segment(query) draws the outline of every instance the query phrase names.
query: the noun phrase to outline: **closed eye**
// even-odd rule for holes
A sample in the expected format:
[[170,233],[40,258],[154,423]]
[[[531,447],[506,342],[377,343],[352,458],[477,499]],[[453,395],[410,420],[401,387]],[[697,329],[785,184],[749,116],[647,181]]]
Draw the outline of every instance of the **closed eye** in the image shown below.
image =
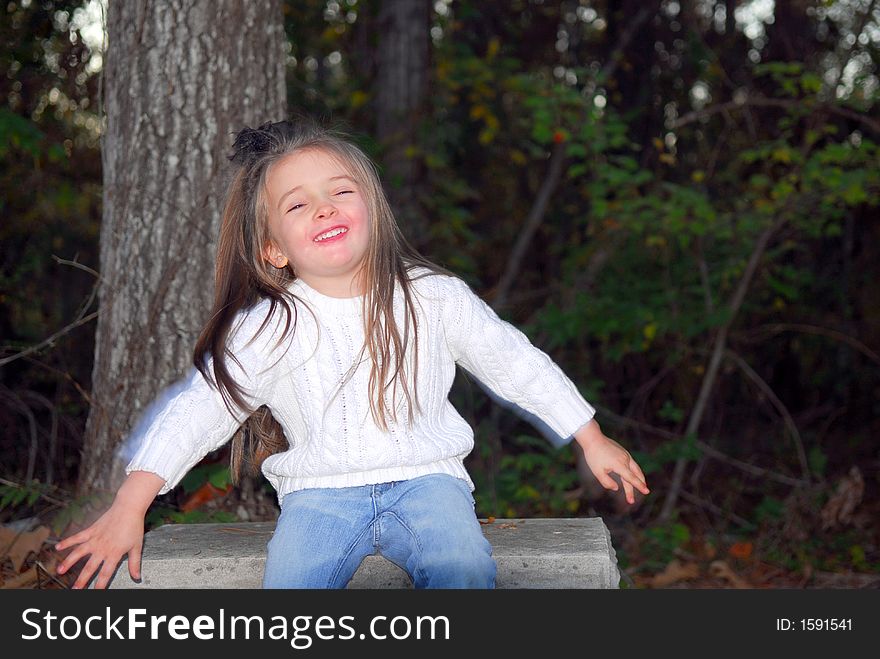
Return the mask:
[[[306,204],[297,204],[293,206],[286,212],[289,212],[297,209],[305,205]],[[355,191],[349,190],[344,190],[335,194],[335,196],[337,196],[349,193],[353,193]]]

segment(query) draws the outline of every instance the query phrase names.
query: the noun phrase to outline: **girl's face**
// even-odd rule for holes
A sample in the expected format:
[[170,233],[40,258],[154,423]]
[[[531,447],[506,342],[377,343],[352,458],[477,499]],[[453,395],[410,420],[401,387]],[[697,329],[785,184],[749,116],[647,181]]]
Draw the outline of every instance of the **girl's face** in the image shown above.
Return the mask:
[[350,297],[361,294],[353,280],[363,261],[369,245],[369,213],[362,189],[341,165],[321,150],[309,150],[291,154],[278,161],[270,168],[267,178],[267,194],[270,242],[263,254],[275,267],[283,267],[288,260],[296,275],[321,293],[335,297]]

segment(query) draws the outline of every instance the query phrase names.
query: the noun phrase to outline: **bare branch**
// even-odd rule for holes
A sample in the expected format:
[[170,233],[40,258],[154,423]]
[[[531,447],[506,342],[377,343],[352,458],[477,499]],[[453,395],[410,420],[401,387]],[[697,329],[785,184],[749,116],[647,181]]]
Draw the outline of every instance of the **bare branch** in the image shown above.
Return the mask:
[[[800,487],[807,485],[802,480],[748,463],[730,456],[726,454],[700,439],[695,439],[695,446],[708,456],[732,466],[758,478],[764,478],[795,487]],[[673,441],[679,441],[683,438],[676,433],[639,421],[618,415],[606,408],[597,408],[602,412],[603,418],[607,418],[616,424],[632,427],[644,432]]]
[[[518,237],[492,298],[492,306],[499,310],[506,304],[510,291],[522,265],[522,261],[537,230],[543,220],[550,198],[561,180],[564,166],[566,143],[554,143],[551,153],[547,175],[540,188]],[[649,7],[642,7],[624,31],[605,65],[596,77],[594,90],[587,104],[591,103],[602,82],[614,74],[627,46],[643,23],[654,13]]]
[[737,333],[742,335],[764,333],[762,332],[776,333],[787,331],[799,332],[826,336],[849,345],[859,352],[867,357],[876,364],[880,366],[880,356],[859,340],[840,331],[807,324],[791,323],[775,323],[761,326],[753,329],[747,332]]
[[753,523],[704,499],[685,490],[681,490],[681,497],[686,500],[696,505],[703,507],[721,517],[729,519],[746,528],[754,526]]
[[[89,322],[98,316],[98,310],[86,316],[82,316],[91,305],[97,295],[98,285],[101,277],[99,272],[79,262],[63,259],[53,254],[52,258],[59,264],[72,266],[94,275],[97,279],[87,299],[80,307],[74,321],[39,343],[7,357],[0,359],[0,367],[18,359],[34,353],[46,346],[50,346],[60,337],[78,327]],[[5,349],[12,346],[4,346]]]
[[[728,306],[730,313],[727,321],[719,329],[715,337],[710,359],[703,378],[697,398],[687,424],[685,435],[694,435],[700,424],[719,371],[730,328],[742,304],[761,259],[771,238],[787,220],[787,214],[783,208],[770,226],[765,229],[758,238],[754,246],[748,263]],[[661,522],[670,518],[683,481],[685,467],[688,461],[684,458],[678,458],[673,473],[672,481],[659,516]]]
[[[8,487],[13,487],[17,489],[25,489],[25,486],[19,483],[0,477],[0,485],[4,485]],[[41,492],[39,496],[50,503],[61,506],[67,505],[66,502],[55,498]]]
[[99,312],[95,311],[87,316],[76,321],[68,325],[50,336],[43,341],[20,352],[4,358],[0,359],[0,366],[3,366],[19,358],[24,357],[40,350],[44,347],[50,346],[60,337],[76,328],[89,322],[98,316]]
[[801,466],[804,480],[809,482],[809,466],[801,435],[791,415],[785,406],[772,389],[751,367],[743,358],[728,348],[725,348],[725,355],[731,358],[740,368],[758,387],[770,400],[779,412],[794,441],[796,449]]
[[[805,106],[804,101],[796,100],[778,99],[759,97],[750,97],[743,100],[734,100],[686,113],[670,124],[672,130],[714,114],[721,113],[727,113],[733,110],[744,109],[751,107],[779,107],[791,110],[802,110]],[[862,123],[876,133],[880,134],[880,123],[870,117],[831,103],[815,103],[813,107],[817,110],[825,111],[843,116]]]

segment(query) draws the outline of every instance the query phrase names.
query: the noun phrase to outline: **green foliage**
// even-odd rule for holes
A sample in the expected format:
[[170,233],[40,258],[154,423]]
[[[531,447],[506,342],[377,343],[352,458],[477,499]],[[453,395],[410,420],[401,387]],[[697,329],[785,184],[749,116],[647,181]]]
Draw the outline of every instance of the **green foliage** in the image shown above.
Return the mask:
[[799,97],[804,94],[808,95],[817,93],[821,88],[821,80],[815,72],[806,69],[806,65],[801,62],[786,62],[773,61],[759,64],[754,67],[753,72],[756,77],[769,76],[775,83],[781,95]]
[[659,570],[665,567],[676,555],[676,550],[683,548],[691,539],[690,529],[684,524],[675,520],[667,523],[653,526],[644,530],[644,540],[641,550],[644,556],[649,557],[643,566],[644,570]]
[[675,405],[672,400],[666,399],[662,406],[657,412],[657,416],[660,418],[675,424],[680,424],[684,418],[685,411]]
[[755,508],[754,513],[756,522],[760,524],[766,522],[775,523],[782,519],[784,512],[784,503],[776,497],[766,495]]
[[71,498],[52,517],[50,525],[54,535],[59,536],[71,525],[80,522],[95,510],[107,510],[112,503],[112,495],[98,493]]
[[829,457],[819,444],[810,447],[807,456],[811,473],[820,478],[826,477],[826,468],[828,464]]
[[196,466],[188,472],[181,481],[180,484],[185,493],[189,494],[194,492],[207,482],[215,487],[221,489],[225,489],[232,484],[231,475],[228,464],[224,463],[214,463]]
[[36,480],[33,480],[22,485],[11,483],[12,484],[0,483],[0,512],[8,506],[12,507],[25,506],[33,506],[42,495],[53,489]]
[[[12,149],[20,150],[36,158],[41,152],[45,135],[33,122],[12,112],[6,108],[0,108],[0,159],[6,158]],[[52,152],[57,153],[58,145],[53,145],[56,149]]]
[[145,529],[151,530],[168,523],[185,524],[208,523],[233,523],[239,521],[236,514],[226,511],[207,511],[199,509],[184,512],[173,508],[162,506],[155,506],[150,509],[145,518]]
[[665,470],[681,458],[692,460],[698,459],[702,454],[696,443],[694,435],[688,435],[678,440],[666,440],[657,444],[655,450],[650,453],[644,453],[630,450],[646,476],[652,473]]
[[501,458],[495,490],[499,501],[498,514],[507,517],[521,517],[520,511],[538,508],[542,515],[551,516],[567,515],[577,511],[579,501],[566,499],[566,493],[578,486],[577,474],[574,468],[573,455],[567,447],[559,450],[554,449],[546,439],[524,434],[515,437],[512,442],[513,448]]

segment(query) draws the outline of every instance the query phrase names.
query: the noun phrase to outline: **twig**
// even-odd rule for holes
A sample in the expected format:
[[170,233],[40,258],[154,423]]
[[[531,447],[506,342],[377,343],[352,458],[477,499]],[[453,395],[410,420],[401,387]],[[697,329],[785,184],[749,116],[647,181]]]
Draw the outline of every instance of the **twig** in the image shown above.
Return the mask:
[[727,347],[724,354],[731,358],[771,401],[782,417],[787,428],[792,436],[801,465],[804,481],[809,481],[810,475],[809,465],[801,436],[793,418],[785,406],[772,389],[751,367],[744,359]]
[[[60,500],[50,496],[40,491],[39,497],[49,502],[62,507],[66,505],[66,502]],[[26,489],[26,486],[4,478],[0,477],[0,484],[20,489]]]
[[91,306],[98,293],[98,287],[101,277],[100,273],[89,267],[76,261],[72,261],[61,258],[53,254],[52,257],[58,264],[72,266],[87,272],[95,276],[97,280],[93,286],[88,298],[80,307],[77,312],[77,318],[80,318],[85,311]]
[[[791,486],[800,487],[807,485],[802,480],[764,468],[756,466],[735,458],[731,457],[702,440],[696,439],[694,445],[708,456],[737,468],[756,477],[765,478]],[[676,433],[639,421],[618,415],[608,409],[596,407],[602,414],[603,418],[607,418],[620,425],[632,427],[651,434],[673,441],[682,441],[682,437]]]
[[[89,322],[98,316],[99,311],[96,311],[84,317],[82,315],[85,311],[92,303],[97,293],[98,282],[96,282],[86,302],[79,309],[75,320],[43,341],[22,351],[1,359],[0,360],[0,367],[1,367],[15,360],[38,351],[44,347],[53,344],[55,340],[79,326]],[[52,255],[52,258],[56,260],[59,264],[68,265],[81,269],[94,275],[100,282],[100,274],[94,270],[85,265],[75,261],[71,261]]]
[[[518,237],[492,298],[492,305],[496,310],[502,308],[506,303],[511,289],[520,269],[525,255],[534,236],[544,217],[550,198],[561,180],[567,144],[563,142],[553,145],[547,173]],[[598,91],[600,84],[614,73],[625,50],[637,31],[653,12],[648,7],[642,7],[636,15],[628,24],[605,65],[596,78],[593,91],[586,104],[591,104],[592,99]]]
[[757,327],[747,332],[737,333],[742,335],[765,332],[777,333],[784,331],[793,331],[826,336],[840,341],[849,345],[867,357],[876,364],[880,366],[880,356],[859,340],[840,331],[807,324],[791,323],[774,323]]
[[26,480],[31,481],[34,473],[38,446],[38,435],[36,419],[30,407],[23,401],[19,395],[4,385],[0,383],[0,395],[11,401],[14,406],[27,418],[30,435],[30,441],[26,471]]
[[[35,566],[37,569],[38,585],[41,585],[39,581],[39,576],[41,572],[50,579],[60,586],[65,589],[70,589],[70,586],[61,581],[55,577],[52,571],[54,571],[54,567],[50,563],[50,567],[53,567],[53,570],[49,570],[46,566],[43,565],[41,561],[37,560],[35,562]],[[54,564],[54,558],[53,561]]]
[[727,518],[747,528],[753,528],[755,524],[731,512],[725,510],[716,505],[697,496],[683,489],[680,492],[682,498],[694,504],[707,509],[719,516]]
[[[759,237],[754,247],[748,264],[736,290],[728,306],[730,313],[728,320],[720,327],[715,339],[710,359],[703,378],[698,396],[688,422],[685,434],[690,435],[696,432],[702,419],[712,389],[715,383],[726,344],[729,329],[741,306],[761,258],[771,237],[787,220],[786,214],[782,211],[777,218]],[[667,493],[659,518],[662,521],[670,518],[683,479],[686,462],[686,458],[679,458],[676,463],[670,488]]]
[[[39,360],[29,357],[25,357],[30,364],[44,368],[68,380],[82,397],[85,402],[90,406],[93,404],[91,395],[66,371],[63,371]],[[66,416],[62,418],[66,420]]]
[[43,341],[20,352],[4,358],[0,359],[0,366],[3,366],[17,359],[31,354],[40,350],[44,347],[52,344],[60,337],[76,328],[89,322],[99,315],[99,311],[95,311],[87,316],[71,323],[60,330],[53,334]]
[[55,405],[43,395],[31,390],[27,390],[22,392],[21,396],[30,398],[44,405],[49,411],[51,419],[51,426],[49,434],[49,443],[48,454],[46,460],[46,466],[45,481],[46,485],[51,485],[53,478],[54,462],[57,444],[58,426],[58,413]]
[[497,310],[505,306],[510,290],[519,271],[532,239],[543,219],[551,196],[557,187],[562,175],[566,144],[562,142],[554,145],[552,151],[547,175],[538,193],[527,218],[519,234],[497,288],[493,297],[493,305]]
[[85,271],[93,275],[100,280],[100,273],[97,271],[77,261],[73,261],[61,258],[53,254],[52,257],[57,263],[64,265],[68,265]]
[[[743,100],[734,100],[686,113],[671,123],[671,129],[675,129],[703,118],[720,112],[724,113],[738,109],[746,109],[750,107],[779,107],[787,109],[802,110],[806,104],[800,100],[777,99],[761,97],[749,97]],[[880,123],[867,116],[837,105],[829,103],[815,103],[813,107],[817,110],[822,110],[841,115],[864,124],[876,133],[880,133]]]

